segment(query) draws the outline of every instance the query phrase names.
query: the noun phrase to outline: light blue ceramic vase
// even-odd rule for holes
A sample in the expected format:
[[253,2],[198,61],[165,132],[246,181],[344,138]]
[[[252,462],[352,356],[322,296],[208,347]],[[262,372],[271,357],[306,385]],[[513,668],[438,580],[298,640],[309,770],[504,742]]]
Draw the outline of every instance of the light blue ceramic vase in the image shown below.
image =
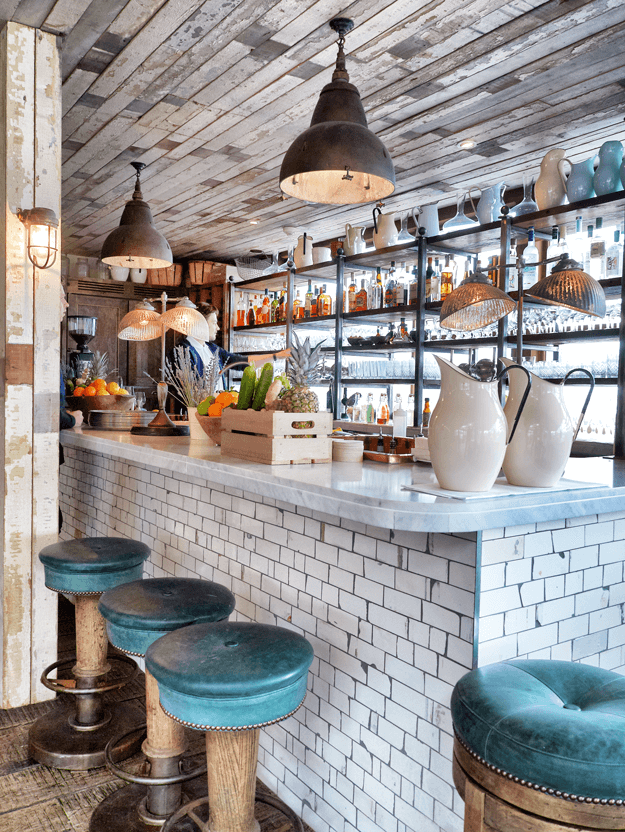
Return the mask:
[[621,167],[623,160],[623,145],[618,141],[608,141],[603,144],[599,150],[599,165],[594,174],[594,188],[597,196],[605,195],[619,191],[623,189],[623,184],[621,180]]
[[567,159],[561,161],[566,162],[571,166],[571,170],[566,180],[566,191],[570,203],[591,198],[595,196],[594,181],[594,164],[597,157],[595,153],[591,158],[575,164]]

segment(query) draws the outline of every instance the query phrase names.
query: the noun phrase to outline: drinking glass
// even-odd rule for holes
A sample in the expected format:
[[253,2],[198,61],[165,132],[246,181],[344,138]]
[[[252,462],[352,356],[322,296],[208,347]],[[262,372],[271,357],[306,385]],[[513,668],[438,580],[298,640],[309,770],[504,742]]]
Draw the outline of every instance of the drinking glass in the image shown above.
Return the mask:
[[135,410],[144,410],[144,406],[146,401],[146,396],[145,392],[137,391],[135,394],[136,401],[136,405]]

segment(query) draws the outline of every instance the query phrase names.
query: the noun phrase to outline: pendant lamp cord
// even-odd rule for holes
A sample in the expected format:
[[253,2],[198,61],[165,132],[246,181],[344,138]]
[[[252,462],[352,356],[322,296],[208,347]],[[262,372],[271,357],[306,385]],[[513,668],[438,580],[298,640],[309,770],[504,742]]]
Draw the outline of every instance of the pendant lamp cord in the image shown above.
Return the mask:
[[341,34],[338,40],[338,52],[336,62],[336,66],[331,80],[335,81],[341,79],[349,81],[349,76],[346,70],[346,58],[344,50],[345,36]]

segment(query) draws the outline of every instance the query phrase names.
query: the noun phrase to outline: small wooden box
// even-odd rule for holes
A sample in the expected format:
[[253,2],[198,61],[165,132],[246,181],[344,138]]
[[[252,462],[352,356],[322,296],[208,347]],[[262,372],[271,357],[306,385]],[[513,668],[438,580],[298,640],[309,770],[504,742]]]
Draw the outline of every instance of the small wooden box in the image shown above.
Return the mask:
[[158,269],[148,269],[147,280],[148,285],[179,286],[182,281],[182,264],[172,264],[170,267]]
[[[330,435],[332,430],[333,416],[330,412],[312,413],[290,413],[270,411],[237,410],[233,408],[226,408],[222,413],[221,454],[265,464],[290,464],[320,462],[332,462],[332,448]],[[293,422],[310,422],[312,426],[301,428],[293,427]]]

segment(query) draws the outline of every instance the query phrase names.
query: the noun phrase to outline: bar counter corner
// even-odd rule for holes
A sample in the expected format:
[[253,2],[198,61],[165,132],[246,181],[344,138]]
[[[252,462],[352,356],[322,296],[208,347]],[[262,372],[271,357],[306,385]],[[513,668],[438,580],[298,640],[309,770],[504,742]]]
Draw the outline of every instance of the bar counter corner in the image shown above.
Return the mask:
[[65,538],[93,535],[122,535],[140,539],[153,549],[145,570],[149,576],[192,576],[218,581],[234,592],[237,602],[234,618],[290,626],[310,639],[315,651],[307,699],[295,716],[263,733],[257,774],[317,832],[462,831],[463,803],[453,787],[451,768],[453,735],[448,703],[454,683],[470,668],[516,657],[573,660],[625,672],[625,587],[623,571],[625,548],[625,463],[607,460],[571,460],[565,476],[601,487],[465,502],[402,490],[402,485],[432,474],[422,466],[341,463],[271,467],[220,456],[219,448],[194,450],[188,437],[159,439],[85,429],[62,432],[66,464],[61,468],[60,486]]

